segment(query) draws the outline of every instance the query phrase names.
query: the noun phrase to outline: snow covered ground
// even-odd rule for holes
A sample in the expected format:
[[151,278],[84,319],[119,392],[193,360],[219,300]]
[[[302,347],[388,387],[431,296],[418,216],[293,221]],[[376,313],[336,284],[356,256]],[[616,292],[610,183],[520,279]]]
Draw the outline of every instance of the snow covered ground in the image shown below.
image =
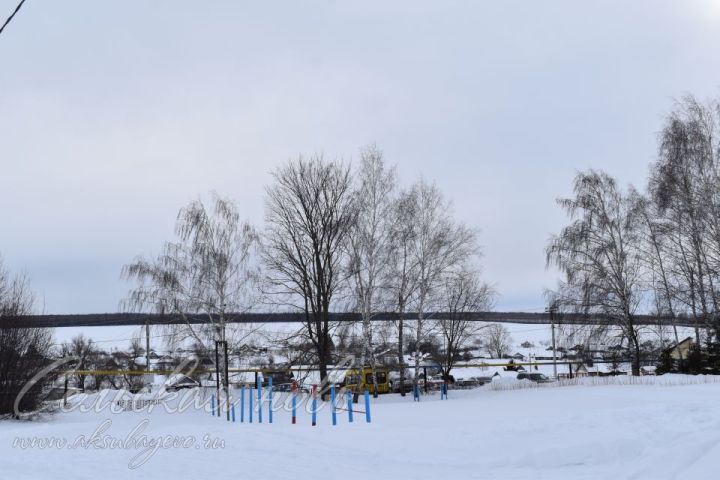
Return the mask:
[[[332,427],[328,407],[319,412],[317,427],[311,427],[308,413],[299,407],[298,425],[291,425],[289,412],[276,410],[273,424],[261,423],[231,423],[210,415],[207,409],[190,408],[180,413],[168,413],[164,407],[178,408],[178,399],[154,406],[151,411],[111,413],[106,399],[104,411],[56,413],[35,421],[0,421],[0,474],[1,478],[26,479],[62,478],[111,480],[124,478],[183,479],[389,478],[436,479],[440,478],[565,479],[628,479],[717,478],[717,459],[720,454],[720,411],[717,407],[720,385],[717,378],[667,376],[642,378],[643,385],[630,385],[627,378],[603,379],[604,384],[593,386],[592,379],[585,379],[575,386],[559,386],[497,391],[486,386],[475,390],[451,391],[449,401],[440,401],[437,393],[422,397],[420,404],[396,395],[382,396],[373,403],[371,425],[358,412],[352,425],[341,411],[338,426]],[[127,441],[131,431],[145,428],[133,437],[147,436],[151,438],[193,437],[197,442],[151,452]],[[65,439],[76,448],[22,447],[21,442],[36,437]],[[102,427],[103,448],[99,448],[91,434]],[[99,397],[91,394],[83,402],[87,406]],[[215,448],[206,448],[204,437],[215,443]],[[113,438],[126,443],[109,448]],[[285,399],[276,395],[276,404]]]

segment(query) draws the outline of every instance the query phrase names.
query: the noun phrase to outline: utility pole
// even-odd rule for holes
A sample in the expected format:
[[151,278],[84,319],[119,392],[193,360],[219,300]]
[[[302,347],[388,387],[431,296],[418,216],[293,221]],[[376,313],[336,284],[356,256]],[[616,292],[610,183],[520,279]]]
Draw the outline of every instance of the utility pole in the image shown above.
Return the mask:
[[554,300],[546,311],[549,313],[551,324],[552,343],[553,361],[553,366],[554,378],[557,379],[557,370],[556,347],[555,327],[554,322],[554,314],[557,309],[557,304]]
[[151,388],[150,373],[150,329],[149,320],[146,320],[145,330],[146,334],[146,383],[149,391]]

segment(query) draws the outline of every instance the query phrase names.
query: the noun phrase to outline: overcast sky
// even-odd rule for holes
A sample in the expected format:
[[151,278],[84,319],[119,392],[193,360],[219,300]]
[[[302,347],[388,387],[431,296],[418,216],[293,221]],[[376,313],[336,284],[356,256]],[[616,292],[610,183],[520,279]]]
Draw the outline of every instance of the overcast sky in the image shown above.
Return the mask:
[[[114,312],[130,286],[119,278],[121,266],[137,255],[157,253],[163,241],[171,239],[176,211],[189,201],[212,190],[238,200],[243,215],[261,227],[264,189],[273,168],[301,153],[356,160],[360,146],[376,142],[407,184],[421,176],[435,181],[453,202],[457,218],[481,230],[485,276],[501,293],[497,309],[538,311],[544,307],[542,289],[556,285],[557,273],[545,270],[543,249],[548,238],[565,220],[554,199],[568,194],[575,171],[595,167],[641,187],[656,150],[656,135],[675,99],[688,92],[704,98],[720,94],[720,1],[571,1],[299,2],[69,1],[29,0],[0,37],[0,254],[11,271],[27,271],[47,313]],[[9,15],[18,0],[0,0],[0,17]]]

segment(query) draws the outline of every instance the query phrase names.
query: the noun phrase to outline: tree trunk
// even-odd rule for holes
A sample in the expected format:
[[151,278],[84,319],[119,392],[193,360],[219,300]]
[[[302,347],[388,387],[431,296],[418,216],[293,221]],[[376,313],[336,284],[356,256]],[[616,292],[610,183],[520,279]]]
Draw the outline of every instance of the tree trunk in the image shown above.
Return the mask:
[[[415,368],[413,385],[415,389],[419,389],[419,385],[420,351],[420,344],[422,337],[423,316],[422,309],[418,313],[416,336],[415,355],[414,364]],[[427,382],[427,379],[424,380]]]
[[631,347],[633,352],[631,366],[631,372],[633,376],[639,376],[640,374],[641,353],[639,339],[637,333],[633,332],[629,336],[629,340],[631,343]]
[[365,360],[370,363],[373,387],[373,394],[374,398],[378,398],[377,368],[377,362],[372,343],[372,330],[370,322],[370,316],[368,312],[363,312],[363,328],[364,344]]
[[632,361],[632,375],[635,376],[640,376],[640,349],[638,345],[634,345],[634,355]]
[[[326,311],[320,314],[322,317],[322,323],[320,328],[318,331],[318,341],[319,349],[318,354],[320,377],[320,385],[326,385],[328,381],[328,365],[330,362],[329,323],[329,317],[327,309]],[[326,400],[326,389],[322,388],[323,392],[321,394],[321,400]]]
[[399,372],[400,376],[399,383],[400,393],[403,398],[406,394],[405,389],[405,373],[404,350],[404,330],[404,313],[401,308],[399,315],[398,326],[398,350]]

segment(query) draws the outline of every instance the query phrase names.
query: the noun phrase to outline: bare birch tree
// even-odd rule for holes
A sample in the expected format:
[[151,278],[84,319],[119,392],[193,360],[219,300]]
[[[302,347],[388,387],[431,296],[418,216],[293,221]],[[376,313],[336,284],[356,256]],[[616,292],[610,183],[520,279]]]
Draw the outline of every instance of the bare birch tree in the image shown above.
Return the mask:
[[[232,339],[239,343],[245,336],[234,331],[243,327],[233,325],[228,336],[227,314],[247,312],[258,303],[258,265],[255,255],[258,239],[255,229],[248,223],[240,220],[239,212],[234,202],[214,194],[210,209],[199,199],[179,211],[175,228],[178,241],[166,243],[157,259],[147,260],[141,257],[123,268],[123,276],[138,283],[124,302],[124,307],[140,311],[149,310],[182,319],[182,323],[165,325],[169,343],[175,345],[187,341],[194,341],[208,351],[215,347],[212,342],[225,342]],[[223,388],[226,398],[229,392],[226,371],[227,360],[223,353],[216,368],[221,372]],[[192,321],[198,319],[205,320],[200,324]]]
[[418,385],[421,355],[420,346],[425,339],[426,331],[425,321],[427,315],[436,305],[438,291],[442,284],[443,277],[454,268],[465,264],[477,250],[475,233],[465,226],[453,220],[450,204],[436,186],[421,180],[414,185],[411,191],[414,207],[415,232],[411,241],[409,250],[411,262],[416,268],[416,295],[413,302],[417,312],[415,336],[414,385]]
[[417,289],[417,265],[414,258],[411,254],[412,246],[417,234],[416,225],[416,204],[413,194],[409,191],[402,191],[393,203],[390,214],[391,220],[390,250],[388,268],[384,282],[390,307],[397,315],[397,350],[399,369],[399,383],[401,396],[405,396],[405,377],[406,373],[405,346],[405,313]]
[[377,364],[373,340],[372,318],[382,304],[382,282],[387,276],[391,251],[391,212],[395,182],[395,171],[386,166],[382,153],[377,147],[372,146],[362,150],[360,162],[356,175],[357,186],[352,194],[356,215],[347,237],[348,263],[348,270],[351,287],[356,305],[362,316],[363,348],[363,367],[368,361],[372,372],[374,397],[378,395],[377,378],[376,374]]
[[559,297],[563,306],[584,313],[602,314],[609,321],[621,328],[630,345],[633,375],[639,375],[640,365],[640,326],[636,320],[636,312],[643,298],[641,235],[641,216],[639,207],[630,197],[619,190],[614,179],[602,172],[589,171],[577,175],[574,185],[575,198],[557,200],[572,221],[558,235],[551,238],[546,251],[548,265],[554,264],[564,273],[565,281],[561,284]]
[[[675,344],[680,343],[676,321],[676,306],[678,287],[671,270],[672,255],[669,250],[671,230],[666,223],[661,220],[656,208],[646,197],[636,193],[636,199],[643,224],[642,231],[644,232],[643,247],[645,251],[643,257],[647,263],[647,270],[650,276],[650,281],[655,307],[655,312],[660,321],[669,318],[672,323]],[[662,324],[658,326],[658,331],[662,333]]]
[[701,341],[700,328],[707,328],[717,314],[719,293],[717,287],[719,279],[720,261],[720,191],[717,187],[720,182],[719,166],[720,142],[717,126],[720,121],[720,102],[714,101],[703,104],[688,95],[677,103],[675,109],[668,117],[660,137],[659,159],[651,168],[649,195],[655,211],[655,221],[665,229],[667,239],[665,253],[668,277],[677,287],[673,292],[676,313],[682,313],[695,320],[695,334],[697,344]]

